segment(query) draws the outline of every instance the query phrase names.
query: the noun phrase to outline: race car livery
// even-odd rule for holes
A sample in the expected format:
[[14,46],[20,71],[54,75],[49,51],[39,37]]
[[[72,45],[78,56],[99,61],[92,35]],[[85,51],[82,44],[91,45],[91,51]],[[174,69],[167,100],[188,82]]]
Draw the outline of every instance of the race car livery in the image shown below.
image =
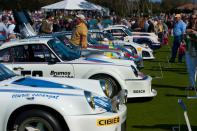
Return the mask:
[[[123,94],[126,92],[122,92],[112,99],[106,97],[101,88],[99,81],[91,80],[74,79],[58,78],[52,78],[24,77],[18,76],[1,64],[0,65],[0,83],[1,87],[0,92],[0,102],[1,106],[0,111],[1,115],[0,120],[0,130],[3,131],[85,131],[89,130],[100,131],[125,131],[126,111],[127,109],[124,103],[125,103],[126,96]],[[92,92],[91,90],[95,90]]]
[[[135,65],[132,61],[116,59],[104,59],[91,57],[80,57],[80,52],[71,51],[69,46],[67,46],[59,40],[54,38],[36,38],[34,39],[27,39],[16,41],[11,42],[3,44],[0,48],[0,59],[5,65],[16,73],[24,76],[57,77],[78,78],[102,80],[104,80],[109,90],[107,94],[111,98],[119,93],[123,89],[128,90],[128,97],[153,97],[157,94],[155,90],[151,88],[151,84],[152,78],[144,75],[137,70]],[[143,90],[143,92],[136,93],[135,90]]]
[[[95,41],[98,41],[96,42],[104,45],[111,45],[109,46],[114,45],[111,47],[117,48],[121,46],[126,48],[127,49],[131,52],[132,52],[133,56],[132,54],[133,57],[136,56],[136,55],[142,57],[145,60],[152,59],[156,58],[153,55],[153,50],[151,49],[147,46],[145,47],[139,44],[132,42],[128,42],[120,40],[115,40],[115,38],[111,35],[109,33],[98,30],[93,30],[89,31],[89,33],[92,39],[95,39]],[[133,54],[137,54],[135,55]]]
[[123,27],[107,27],[109,28],[105,28],[104,31],[110,33],[116,38],[119,40],[123,40],[127,42],[133,42],[144,45],[144,46],[148,46],[152,49],[157,49],[161,47],[161,43],[159,42],[157,37],[148,36],[138,35],[132,35],[132,32],[129,30]]
[[145,36],[149,36],[154,37],[158,39],[158,37],[155,33],[143,32],[136,32],[130,29],[128,26],[124,25],[113,25],[109,27],[121,27],[127,29],[129,29],[131,31],[132,35],[138,35]]

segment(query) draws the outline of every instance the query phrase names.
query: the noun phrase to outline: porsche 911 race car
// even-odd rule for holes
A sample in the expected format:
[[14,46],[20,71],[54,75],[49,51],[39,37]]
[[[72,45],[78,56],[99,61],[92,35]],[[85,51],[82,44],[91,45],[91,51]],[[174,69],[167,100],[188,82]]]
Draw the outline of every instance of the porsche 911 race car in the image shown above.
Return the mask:
[[27,75],[33,76],[56,77],[79,78],[89,79],[104,80],[109,90],[108,95],[111,98],[119,93],[123,89],[128,90],[128,98],[137,97],[152,97],[156,96],[157,92],[151,88],[151,84],[152,78],[144,75],[137,70],[135,64],[128,60],[95,58],[91,56],[87,57],[81,57],[79,50],[70,50],[74,47],[67,46],[59,40],[54,38],[34,38],[30,39],[25,39],[11,42],[3,44],[0,48],[0,61],[15,72],[20,75],[29,76]]
[[142,58],[138,56],[138,55],[127,49],[121,46],[112,46],[100,44],[88,35],[88,48],[84,49],[76,48],[76,45],[72,44],[69,39],[71,36],[71,32],[67,32],[67,31],[65,32],[58,32],[50,34],[45,35],[41,35],[32,37],[29,37],[29,39],[36,38],[57,38],[67,46],[70,47],[72,52],[81,52],[81,56],[84,57],[92,57],[102,59],[116,59],[131,60],[132,64],[133,62],[137,65],[138,69],[140,69],[144,67]]
[[49,78],[27,77],[16,76],[13,72],[1,64],[0,65],[0,83],[1,87],[0,92],[0,102],[1,106],[0,111],[1,115],[0,120],[0,130],[3,131],[88,131],[125,131],[126,123],[125,125],[126,117],[126,113],[127,109],[124,104],[125,100],[124,92],[122,92],[112,99],[105,96],[98,81],[88,80],[75,79],[55,78]]
[[141,57],[145,60],[148,60],[155,59],[154,55],[153,54],[153,50],[148,47],[145,47],[139,44],[132,42],[128,42],[120,40],[115,40],[115,38],[110,34],[109,33],[98,30],[92,30],[90,31],[89,32],[89,36],[90,34],[92,39],[93,39],[99,43],[106,45],[113,45],[113,47],[117,47],[121,46],[126,48],[127,49],[131,52],[132,52],[133,56],[135,57],[136,55]]
[[133,33],[129,30],[125,28],[121,27],[107,27],[109,28],[105,28],[104,31],[110,33],[116,38],[120,40],[123,40],[127,42],[133,42],[144,45],[144,46],[148,46],[152,49],[157,49],[161,47],[161,43],[158,40],[158,38],[150,36],[134,35],[131,34]]
[[[138,68],[142,68],[144,67],[143,62],[143,60],[141,56],[138,56],[138,54],[129,48],[130,49],[128,49],[123,46],[121,46],[117,44],[115,45],[116,44],[109,42],[111,41],[106,42],[109,44],[103,44],[102,41],[97,41],[97,39],[92,37],[90,33],[88,36],[88,50],[92,50],[93,48],[93,50],[97,49],[98,50],[102,49],[104,51],[111,49],[112,50],[116,50],[122,52],[122,57],[119,58],[124,59],[134,61],[134,62],[137,66]],[[113,56],[113,52],[111,52],[112,57]]]
[[158,37],[155,33],[143,32],[136,32],[131,30],[128,26],[124,25],[113,25],[109,27],[122,27],[126,29],[129,29],[131,31],[132,35],[138,35],[145,36],[149,36],[154,37],[158,39]]

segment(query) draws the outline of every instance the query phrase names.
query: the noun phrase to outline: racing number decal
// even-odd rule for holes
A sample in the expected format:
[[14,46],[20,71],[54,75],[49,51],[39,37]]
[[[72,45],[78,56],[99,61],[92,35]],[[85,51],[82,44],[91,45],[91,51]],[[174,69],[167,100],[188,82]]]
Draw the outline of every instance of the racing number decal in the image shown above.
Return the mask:
[[[70,78],[74,78],[74,76],[70,73],[72,72],[61,72],[51,71],[50,74],[52,77],[63,77]],[[24,76],[29,75],[42,77],[43,76],[43,72],[41,71],[35,71],[23,70],[22,72],[21,70],[21,75]]]
[[41,71],[21,71],[21,74],[22,76],[29,75],[42,77],[43,76],[43,72]]

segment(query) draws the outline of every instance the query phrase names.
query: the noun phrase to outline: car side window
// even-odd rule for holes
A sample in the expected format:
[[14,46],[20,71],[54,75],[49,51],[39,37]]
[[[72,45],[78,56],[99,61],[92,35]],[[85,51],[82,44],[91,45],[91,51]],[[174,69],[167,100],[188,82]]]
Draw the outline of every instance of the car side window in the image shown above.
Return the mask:
[[0,62],[11,62],[12,60],[10,52],[10,48],[6,48],[8,49],[4,49],[0,51]]
[[58,60],[55,56],[49,49],[46,45],[42,44],[33,44],[35,45],[31,45],[28,47],[32,50],[33,54],[33,58],[32,62],[49,62],[51,61],[58,62]]
[[17,46],[12,48],[12,52],[13,62],[48,62],[54,60],[54,61],[58,61],[58,60],[52,53],[45,45],[37,44],[31,44],[27,45]]
[[123,30],[118,29],[114,29],[113,31],[112,29],[112,34],[115,36],[125,36],[126,35],[125,32],[121,31]]
[[133,38],[133,42],[138,43],[139,43],[139,39],[137,38]]
[[[29,53],[26,51],[25,46],[21,45],[23,46],[16,46],[11,48],[11,54],[13,58],[13,62],[27,62],[29,57]],[[27,46],[26,47],[27,49]]]

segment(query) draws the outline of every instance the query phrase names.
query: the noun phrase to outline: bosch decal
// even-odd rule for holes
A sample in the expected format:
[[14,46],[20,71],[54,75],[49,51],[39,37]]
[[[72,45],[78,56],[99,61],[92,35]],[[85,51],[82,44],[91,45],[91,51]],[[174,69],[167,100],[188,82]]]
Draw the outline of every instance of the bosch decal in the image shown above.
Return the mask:
[[145,90],[133,90],[133,93],[145,93]]

